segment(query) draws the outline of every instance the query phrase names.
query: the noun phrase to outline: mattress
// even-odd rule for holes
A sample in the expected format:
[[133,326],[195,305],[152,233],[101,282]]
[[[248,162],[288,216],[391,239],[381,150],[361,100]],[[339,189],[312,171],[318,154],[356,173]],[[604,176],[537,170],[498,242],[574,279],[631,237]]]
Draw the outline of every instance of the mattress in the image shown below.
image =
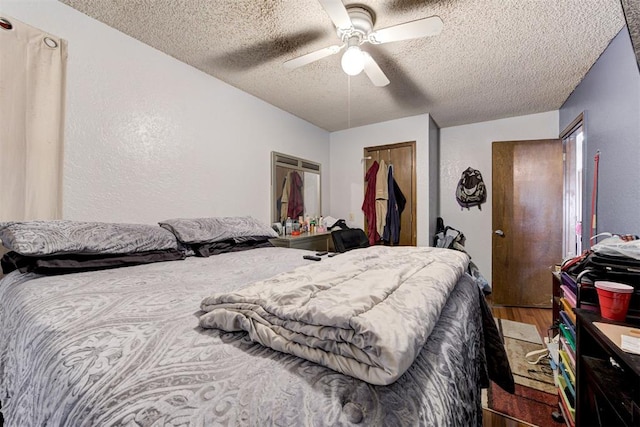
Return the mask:
[[333,425],[392,425],[459,426],[481,425],[480,384],[485,372],[481,315],[478,289],[466,274],[454,287],[428,340],[409,369],[395,383],[377,387],[292,355],[281,353],[251,341],[245,332],[226,333],[216,329],[206,330],[198,327],[199,305],[203,298],[216,292],[228,292],[308,263],[301,256],[308,252],[285,248],[258,248],[249,251],[115,269],[54,276],[42,276],[12,272],[0,281],[0,398],[6,426],[45,425],[59,426],[260,425],[314,426]]

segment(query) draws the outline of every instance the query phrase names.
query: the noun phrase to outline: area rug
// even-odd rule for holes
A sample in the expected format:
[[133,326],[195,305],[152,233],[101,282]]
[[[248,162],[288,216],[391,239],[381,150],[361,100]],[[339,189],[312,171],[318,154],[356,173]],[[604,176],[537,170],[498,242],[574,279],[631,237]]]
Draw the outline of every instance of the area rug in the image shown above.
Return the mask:
[[535,326],[503,319],[496,319],[497,326],[502,335],[516,385],[515,395],[509,394],[492,382],[483,402],[484,407],[524,422],[538,426],[553,426],[562,424],[554,422],[551,416],[552,412],[558,410],[558,395],[554,385],[553,372],[547,358],[543,358],[537,365],[531,365],[526,362],[525,356],[529,351],[543,349],[544,345]]
[[527,363],[525,356],[529,352],[545,348],[537,329],[534,325],[517,322],[504,319],[496,319],[496,323],[505,343],[505,347],[513,375],[515,383],[524,386],[532,388],[548,393],[555,394],[557,393],[554,381],[553,373],[548,357],[541,359],[539,363],[534,365]]
[[514,396],[504,391],[498,386],[492,383],[488,392],[488,408],[494,411],[533,425],[541,427],[552,426],[559,426],[564,424],[553,421],[551,413],[558,410],[558,395],[546,393],[535,389],[516,384],[516,390]]

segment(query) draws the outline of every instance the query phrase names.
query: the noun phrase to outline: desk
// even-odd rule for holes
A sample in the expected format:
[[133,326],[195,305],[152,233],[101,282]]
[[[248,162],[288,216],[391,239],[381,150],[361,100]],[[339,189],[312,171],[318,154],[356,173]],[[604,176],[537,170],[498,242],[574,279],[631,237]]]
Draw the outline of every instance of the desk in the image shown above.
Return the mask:
[[270,240],[271,243],[278,247],[286,247],[298,249],[303,249],[315,251],[333,251],[333,242],[330,232],[324,232],[320,233],[303,233],[298,236],[281,236]]

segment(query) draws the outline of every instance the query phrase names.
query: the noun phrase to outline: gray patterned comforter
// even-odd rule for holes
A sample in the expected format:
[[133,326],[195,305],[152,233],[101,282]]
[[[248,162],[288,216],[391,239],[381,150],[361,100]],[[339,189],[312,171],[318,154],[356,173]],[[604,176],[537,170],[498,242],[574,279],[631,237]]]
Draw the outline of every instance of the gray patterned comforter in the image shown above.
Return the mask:
[[362,250],[348,252],[340,256],[284,273],[237,291],[216,294],[204,299],[200,307],[208,313],[200,317],[200,326],[207,328],[218,328],[229,332],[246,331],[251,339],[276,350],[302,357],[372,384],[387,385],[393,382],[408,369],[423,346],[436,323],[450,293],[467,268],[469,257],[465,253],[438,248],[373,246]]
[[194,311],[203,298],[215,292],[229,292],[257,280],[263,280],[309,262],[300,257],[306,252],[283,248],[263,248],[250,251],[109,270],[47,277],[14,272],[0,280],[0,398],[6,426],[86,426],[241,425],[326,426],[353,425],[379,426],[386,425],[465,426],[481,424],[479,384],[485,368],[478,291],[471,280],[464,275],[452,291],[429,338],[410,368],[393,385],[375,386],[295,356],[278,352],[251,341],[245,333],[228,333],[198,328],[198,312]]

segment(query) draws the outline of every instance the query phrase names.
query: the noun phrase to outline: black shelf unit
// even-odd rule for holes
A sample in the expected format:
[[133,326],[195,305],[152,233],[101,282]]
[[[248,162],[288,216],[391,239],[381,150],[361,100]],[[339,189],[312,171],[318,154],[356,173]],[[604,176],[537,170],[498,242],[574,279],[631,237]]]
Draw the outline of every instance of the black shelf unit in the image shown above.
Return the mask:
[[577,377],[576,426],[640,426],[640,355],[624,352],[592,323],[597,322],[636,327],[640,325],[634,324],[615,322],[604,319],[597,313],[581,309],[576,309],[577,321]]

